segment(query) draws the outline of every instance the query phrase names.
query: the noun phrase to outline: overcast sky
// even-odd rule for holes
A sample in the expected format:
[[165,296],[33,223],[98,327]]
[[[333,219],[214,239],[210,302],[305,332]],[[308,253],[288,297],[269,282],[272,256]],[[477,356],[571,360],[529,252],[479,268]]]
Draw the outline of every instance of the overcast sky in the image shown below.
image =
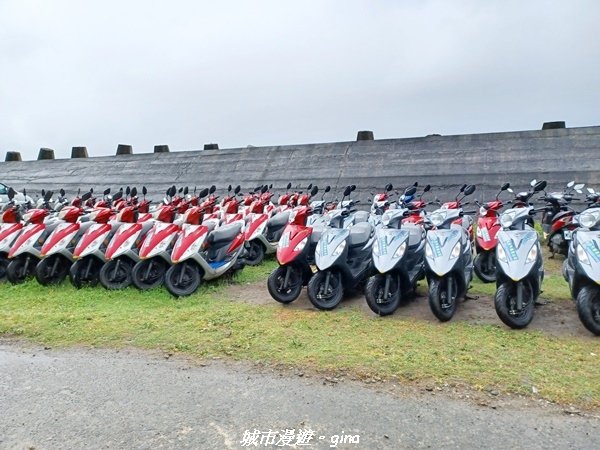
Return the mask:
[[373,129],[376,138],[538,129],[544,121],[565,120],[568,126],[600,125],[600,1],[423,1],[348,1],[223,1],[118,1],[0,0],[0,159],[6,150],[20,150],[25,159],[36,159],[39,147],[54,147],[57,157],[68,157],[72,146],[87,145],[90,155],[113,154],[118,143],[132,144],[135,152],[150,152],[155,144],[169,144],[171,150],[202,148],[204,143],[217,142],[221,148],[354,140],[359,129]]

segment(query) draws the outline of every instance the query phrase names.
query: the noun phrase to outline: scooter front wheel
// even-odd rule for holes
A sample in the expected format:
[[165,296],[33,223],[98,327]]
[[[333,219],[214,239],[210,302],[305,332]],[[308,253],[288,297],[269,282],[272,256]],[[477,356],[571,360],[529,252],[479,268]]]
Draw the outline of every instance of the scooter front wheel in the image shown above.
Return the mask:
[[585,328],[594,334],[600,337],[600,289],[595,286],[583,286],[579,292],[577,298],[577,309],[579,317]]
[[100,261],[90,255],[73,263],[69,271],[69,277],[72,284],[75,288],[79,289],[86,285],[92,286],[92,287],[97,285],[99,277]]
[[401,301],[401,293],[399,276],[387,273],[389,274],[378,274],[369,278],[365,290],[365,295],[367,303],[371,310],[376,314],[383,316],[392,314],[398,307]]
[[319,271],[312,276],[308,284],[307,290],[309,299],[314,306],[321,310],[331,310],[337,307],[343,298],[343,287],[340,274],[336,272],[324,271]]
[[[494,304],[497,314],[504,324],[514,329],[520,329],[524,328],[532,321],[534,313],[535,301],[530,284],[522,281],[517,283],[511,282],[506,282],[501,284],[496,291]],[[518,293],[518,283],[522,283],[521,304],[519,308]]]
[[37,265],[35,271],[35,276],[39,284],[44,286],[60,284],[66,277],[69,271],[69,261],[63,257],[55,254],[42,259]]
[[99,272],[99,278],[100,282],[106,289],[113,290],[125,289],[127,287],[131,284],[131,276],[132,264],[126,259],[116,259],[107,261],[102,267]]
[[188,296],[194,293],[200,286],[202,279],[202,275],[196,266],[192,264],[181,263],[172,266],[165,272],[164,283],[166,288],[173,296],[178,297]]
[[131,272],[131,278],[134,286],[141,290],[147,290],[159,287],[163,284],[164,278],[167,268],[165,261],[161,259],[149,259],[145,260],[141,260],[134,265]]
[[481,251],[475,258],[473,264],[475,273],[479,279],[485,283],[491,283],[496,281],[496,257],[494,251]]
[[13,284],[19,284],[24,282],[25,280],[33,275],[37,262],[31,259],[26,256],[18,256],[10,261],[7,267],[6,272],[7,279]]
[[284,304],[290,303],[297,299],[302,290],[302,273],[300,269],[291,265],[286,265],[277,267],[269,276],[267,282],[268,290],[273,299]]
[[455,314],[457,307],[457,300],[458,288],[455,277],[448,275],[442,278],[431,278],[429,285],[429,296],[428,294],[430,308],[437,319],[443,322],[449,321]]

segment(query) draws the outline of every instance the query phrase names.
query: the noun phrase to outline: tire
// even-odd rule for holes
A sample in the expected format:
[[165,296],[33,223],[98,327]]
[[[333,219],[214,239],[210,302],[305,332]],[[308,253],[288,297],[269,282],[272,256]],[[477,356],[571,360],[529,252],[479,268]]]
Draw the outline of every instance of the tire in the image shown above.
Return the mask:
[[[457,296],[458,292],[458,287],[455,278],[452,276],[448,275],[442,278],[431,278],[429,285],[429,294],[428,296],[430,308],[438,320],[442,322],[449,321],[455,314],[457,307],[458,300]],[[448,299],[447,292],[448,282],[452,283],[452,294],[450,299]]]
[[5,280],[6,278],[6,272],[8,264],[8,260],[6,256],[2,255],[0,255],[0,282]]
[[117,290],[124,289],[131,284],[131,277],[132,263],[127,260],[118,258],[106,262],[99,271],[99,279],[102,286],[109,290]]
[[162,286],[164,280],[164,276],[167,270],[167,264],[163,259],[157,258],[152,258],[154,259],[141,260],[134,265],[131,271],[131,279],[134,286],[141,290],[147,290],[156,288]]
[[195,264],[189,264],[185,262],[171,266],[165,273],[164,282],[166,288],[174,297],[182,297],[191,295],[198,289],[202,281],[202,275]]
[[600,337],[600,289],[596,286],[583,286],[579,292],[577,298],[577,309],[579,317],[585,328],[594,334]]
[[[320,271],[314,274],[309,281],[307,289],[309,299],[314,306],[321,310],[332,310],[338,306],[342,299],[344,291],[340,274],[336,272]],[[330,275],[330,280],[327,292],[323,292],[325,288],[325,283],[328,272]]]
[[51,255],[41,260],[37,265],[35,271],[35,276],[39,284],[46,286],[59,284],[63,282],[69,272],[70,262],[60,255]]
[[255,266],[261,264],[264,259],[265,255],[265,249],[261,242],[256,239],[249,242],[247,249],[247,254],[245,257],[245,263],[251,266]]
[[480,280],[485,283],[491,283],[496,281],[496,256],[494,251],[481,251],[475,258],[473,263],[475,273]]
[[[11,260],[7,266],[6,271],[6,276],[9,282],[13,284],[19,284],[24,282],[34,274],[35,268],[37,262],[31,257],[21,255]],[[27,264],[27,268],[25,268],[28,258],[30,262]]]
[[[303,284],[302,272],[300,268],[292,265],[286,265],[277,267],[269,276],[267,282],[268,290],[273,299],[281,303],[286,304],[290,303],[297,299],[302,290]],[[286,275],[289,271],[287,287],[282,286],[284,285]]]
[[79,289],[87,285],[93,287],[97,285],[99,280],[99,272],[101,267],[101,263],[96,257],[88,256],[73,263],[69,271],[69,278],[72,284],[75,288]]
[[521,329],[526,327],[533,319],[535,305],[535,301],[531,287],[528,283],[523,283],[523,307],[520,312],[514,311],[514,307],[516,300],[516,283],[512,282],[505,282],[500,285],[496,291],[494,303],[497,314],[504,324],[514,329]]
[[[398,275],[388,274],[378,274],[369,278],[365,290],[365,295],[367,303],[371,310],[376,314],[383,316],[392,314],[399,307],[401,300],[401,287]],[[384,298],[385,290],[386,277],[390,278],[387,298]]]

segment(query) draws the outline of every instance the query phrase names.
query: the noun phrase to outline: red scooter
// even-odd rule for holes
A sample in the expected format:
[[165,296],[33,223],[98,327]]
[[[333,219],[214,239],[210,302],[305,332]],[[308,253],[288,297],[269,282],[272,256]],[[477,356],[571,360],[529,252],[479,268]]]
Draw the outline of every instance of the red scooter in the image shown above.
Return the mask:
[[285,227],[277,248],[276,254],[279,265],[270,275],[267,281],[268,290],[273,299],[281,303],[287,304],[297,299],[301,292],[303,287],[307,285],[313,273],[310,265],[314,263],[314,255],[316,246],[325,227],[325,223],[320,227],[307,226],[308,217],[314,212],[308,204],[309,198],[317,194],[319,188],[315,185],[309,194],[304,194],[305,198],[299,201],[300,205],[294,208],[289,218],[289,224]]
[[[510,183],[503,184],[494,201],[488,202],[482,205],[477,202],[475,202],[480,208],[477,223],[475,247],[477,255],[474,260],[474,271],[478,278],[485,283],[491,283],[496,281],[496,249],[498,242],[496,235],[501,228],[499,220],[500,213],[499,212],[506,204],[498,198],[503,191],[513,192],[510,188]],[[505,203],[512,203],[510,201]]]
[[13,243],[23,228],[22,217],[22,211],[23,205],[16,204],[14,199],[16,192],[12,187],[8,189],[7,194],[9,201],[3,208],[0,218],[0,281],[6,277],[6,269],[8,265],[8,254]]
[[88,221],[81,221],[81,218],[84,213],[81,202],[87,202],[93,193],[87,192],[81,197],[78,196],[70,203],[77,206],[64,206],[58,214],[58,218],[64,222],[57,225],[53,232],[49,235],[42,246],[40,254],[41,259],[36,267],[35,274],[37,281],[42,285],[58,284],[62,282],[68,274],[71,265],[73,261],[73,252],[77,243],[82,236],[93,223]]

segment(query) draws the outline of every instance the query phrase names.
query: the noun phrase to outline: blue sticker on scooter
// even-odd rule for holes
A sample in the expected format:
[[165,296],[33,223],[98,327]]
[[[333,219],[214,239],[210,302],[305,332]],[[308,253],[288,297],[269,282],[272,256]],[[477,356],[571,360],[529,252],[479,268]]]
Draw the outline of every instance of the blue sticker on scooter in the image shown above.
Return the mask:
[[592,258],[596,263],[600,262],[600,250],[594,240],[589,240],[585,245],[587,252]]
[[434,237],[436,238],[430,240],[430,242],[434,255],[435,258],[440,257],[442,256],[441,245],[440,241],[438,237]]
[[221,261],[217,262],[209,262],[209,266],[214,269],[217,269],[221,267],[226,264],[226,261]]
[[517,250],[514,243],[512,239],[510,239],[505,242],[505,246],[504,247],[510,261],[514,261],[518,260]]

